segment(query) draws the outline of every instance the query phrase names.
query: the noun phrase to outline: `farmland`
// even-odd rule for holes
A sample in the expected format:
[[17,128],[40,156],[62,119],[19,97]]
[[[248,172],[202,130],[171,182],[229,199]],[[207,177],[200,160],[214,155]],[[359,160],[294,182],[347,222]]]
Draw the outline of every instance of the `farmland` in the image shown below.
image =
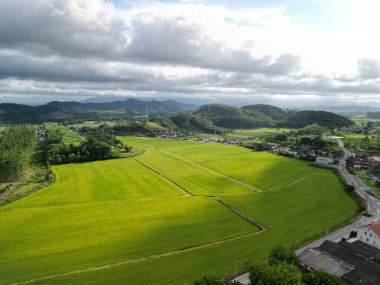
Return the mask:
[[72,143],[78,145],[84,140],[77,134],[73,132],[66,127],[62,125],[50,123],[45,125],[47,130],[55,130],[60,131],[63,135],[63,143],[69,144]]
[[[263,260],[272,246],[279,244],[289,246],[294,242],[298,246],[324,233],[327,225],[334,228],[355,216],[356,204],[343,190],[334,174],[327,170],[311,167],[305,162],[261,152],[255,152],[235,146],[182,141],[172,141],[143,138],[120,137],[124,143],[146,151],[142,154],[133,158],[53,166],[56,183],[27,197],[0,208],[0,267],[1,285],[34,279],[34,284],[183,284],[207,273],[223,274],[233,272],[234,260],[239,260],[238,268],[243,268],[246,260]],[[252,221],[264,226],[265,230],[261,231]]]

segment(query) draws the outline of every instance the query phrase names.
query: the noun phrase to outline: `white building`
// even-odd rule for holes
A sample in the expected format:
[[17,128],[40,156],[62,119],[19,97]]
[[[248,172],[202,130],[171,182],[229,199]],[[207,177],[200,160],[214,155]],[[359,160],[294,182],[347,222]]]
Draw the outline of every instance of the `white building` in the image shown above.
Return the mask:
[[359,228],[358,231],[357,236],[358,240],[380,249],[380,220],[375,220],[377,221],[372,221],[372,222]]
[[328,165],[332,163],[334,161],[330,158],[322,157],[316,157],[316,159],[315,163],[317,164],[324,165]]

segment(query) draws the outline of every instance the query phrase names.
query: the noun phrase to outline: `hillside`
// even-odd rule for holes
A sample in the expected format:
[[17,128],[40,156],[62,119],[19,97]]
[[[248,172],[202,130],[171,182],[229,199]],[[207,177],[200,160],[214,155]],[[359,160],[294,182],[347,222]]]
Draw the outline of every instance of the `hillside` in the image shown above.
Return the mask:
[[[338,128],[353,125],[354,122],[345,117],[330,112],[306,110],[307,111],[286,110],[270,105],[248,105],[240,108],[219,104],[202,105],[192,116],[196,116],[198,121],[208,121],[208,128],[212,128],[212,125],[218,127],[231,129],[267,127],[284,127],[301,128],[310,125],[316,124],[323,127],[332,128]],[[177,115],[174,122],[182,127],[183,127],[184,123],[178,121],[179,116]]]
[[150,116],[174,114],[178,112],[191,111],[195,110],[196,106],[189,104],[184,104],[173,100],[161,101],[154,100],[147,102],[134,99],[126,99],[128,100],[103,103],[90,103],[68,102],[61,102],[55,101],[39,106],[31,106],[16,104],[7,104],[9,103],[0,104],[0,122],[7,123],[41,122],[48,121],[60,121],[68,119],[100,119],[123,118],[127,117],[140,116],[144,115],[147,109]]
[[257,127],[270,126],[274,124],[274,122],[271,118],[264,114],[256,110],[240,108],[219,104],[211,104],[202,106],[197,110],[196,114],[206,118],[211,121],[217,126],[228,128],[253,128]]
[[305,111],[300,111],[290,116],[286,122],[286,126],[291,127],[304,127],[308,125],[316,124],[321,126],[333,128],[345,127],[349,126],[354,125],[354,122],[347,118],[330,112],[322,111],[317,111],[307,110]]
[[367,112],[367,117],[371,119],[380,119],[380,111],[376,111],[372,112]]

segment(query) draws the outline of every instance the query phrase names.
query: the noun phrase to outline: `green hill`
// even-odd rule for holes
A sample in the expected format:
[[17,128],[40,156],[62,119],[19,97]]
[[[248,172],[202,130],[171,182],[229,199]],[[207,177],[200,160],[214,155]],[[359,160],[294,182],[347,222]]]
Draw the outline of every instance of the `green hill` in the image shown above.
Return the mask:
[[289,117],[286,123],[286,127],[302,128],[308,125],[317,124],[317,125],[332,128],[348,127],[349,126],[354,125],[354,122],[347,118],[346,117],[329,112],[323,111],[318,111],[307,110],[301,111],[295,113]]

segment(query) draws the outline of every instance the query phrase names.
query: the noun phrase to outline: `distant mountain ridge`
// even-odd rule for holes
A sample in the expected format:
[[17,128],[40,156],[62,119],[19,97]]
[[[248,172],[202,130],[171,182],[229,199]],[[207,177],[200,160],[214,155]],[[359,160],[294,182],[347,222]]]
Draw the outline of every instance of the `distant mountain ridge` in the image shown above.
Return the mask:
[[155,100],[149,101],[142,101],[135,99],[125,99],[127,100],[102,103],[83,103],[71,101],[72,102],[62,102],[56,101],[50,102],[45,105],[34,106],[30,106],[18,104],[6,103],[0,104],[0,122],[7,123],[41,122],[48,121],[75,119],[113,119],[130,117],[144,115],[147,109],[149,115],[153,116],[162,115],[167,115],[180,112],[190,112],[195,110],[198,106],[190,104],[184,104],[173,100],[159,101]]
[[123,101],[100,103],[62,102],[55,101],[39,106],[31,106],[5,103],[0,105],[0,122],[7,123],[36,123],[49,121],[115,119],[141,117],[148,111],[149,117],[165,116],[181,129],[188,130],[198,130],[208,132],[223,132],[227,129],[270,127],[289,127],[300,128],[314,124],[330,128],[337,128],[351,126],[354,122],[345,117],[330,112],[306,110],[301,111],[284,109],[270,105],[261,104],[238,107],[220,104],[210,104],[199,107],[191,104],[186,104],[173,100],[159,101],[155,100],[145,101],[130,98]]

